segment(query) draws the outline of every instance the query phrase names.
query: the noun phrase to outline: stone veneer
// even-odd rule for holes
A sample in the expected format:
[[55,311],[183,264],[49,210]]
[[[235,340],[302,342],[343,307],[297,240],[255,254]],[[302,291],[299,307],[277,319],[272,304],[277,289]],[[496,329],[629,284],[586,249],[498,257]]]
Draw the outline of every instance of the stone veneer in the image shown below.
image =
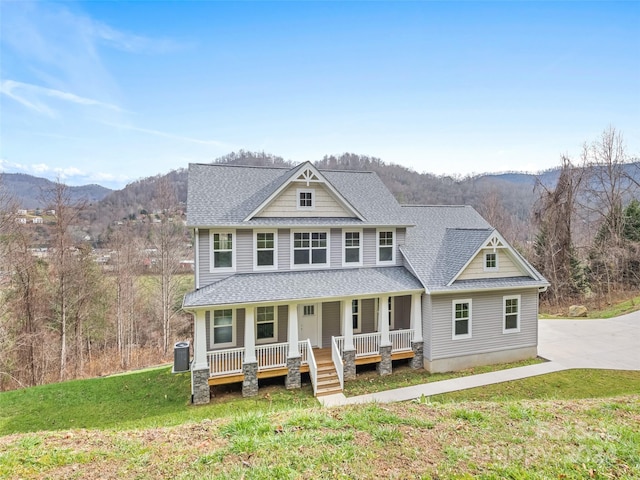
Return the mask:
[[205,369],[197,370],[192,371],[192,388],[193,392],[192,397],[192,403],[197,405],[200,404],[206,404],[210,402],[210,388],[208,383],[209,375],[209,368]]
[[243,397],[254,396],[258,394],[258,379],[257,375],[258,371],[258,362],[252,362],[250,363],[243,363],[243,369],[244,379],[242,385],[242,393]]
[[301,387],[301,373],[300,375],[301,357],[299,356],[297,357],[291,357],[287,358],[287,368],[288,370],[285,382],[286,389],[295,389]]
[[388,345],[389,346],[381,346],[380,349],[381,361],[378,363],[377,368],[378,373],[382,376],[389,375],[392,373],[392,362],[391,358],[392,346]]
[[342,355],[343,363],[343,368],[344,380],[352,380],[356,378],[356,369],[355,358],[356,352],[355,348],[350,350],[344,350]]
[[410,367],[413,369],[420,369],[424,368],[424,344],[423,340],[418,342],[411,342],[413,353],[414,351],[414,357],[410,361]]

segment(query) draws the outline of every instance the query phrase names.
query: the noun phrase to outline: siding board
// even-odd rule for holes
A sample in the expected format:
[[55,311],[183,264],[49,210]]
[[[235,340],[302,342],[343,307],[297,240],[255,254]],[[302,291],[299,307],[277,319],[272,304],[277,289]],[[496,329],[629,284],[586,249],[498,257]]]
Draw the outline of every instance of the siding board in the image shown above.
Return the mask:
[[277,313],[278,323],[278,342],[280,343],[288,341],[288,305],[281,305],[277,307],[278,309]]
[[335,302],[326,302],[322,303],[322,347],[327,348],[331,346],[331,336],[341,336],[340,327],[340,310],[341,302],[337,301]]
[[363,232],[363,267],[376,267],[376,229],[365,228]]
[[497,249],[498,259],[498,271],[484,271],[484,253],[492,249],[482,249],[459,276],[459,280],[491,278],[498,278],[522,276],[529,276],[526,272],[518,267],[504,249]]
[[290,270],[290,247],[291,249],[290,237],[291,231],[288,229],[278,229],[278,271],[286,271]]
[[[265,208],[255,216],[258,217],[328,217],[353,218],[354,216],[340,205],[327,190],[323,185],[317,184],[313,184],[308,187],[303,183],[294,182],[289,186]],[[314,190],[315,208],[311,210],[299,210],[297,207],[297,189]]]
[[330,268],[342,268],[342,254],[343,244],[342,233],[342,229],[334,229],[336,228],[330,230]]

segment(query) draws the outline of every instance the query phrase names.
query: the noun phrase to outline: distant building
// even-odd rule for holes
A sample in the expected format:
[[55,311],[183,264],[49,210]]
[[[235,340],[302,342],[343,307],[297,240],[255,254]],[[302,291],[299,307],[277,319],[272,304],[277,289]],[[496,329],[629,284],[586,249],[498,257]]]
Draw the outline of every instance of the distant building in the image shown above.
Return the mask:
[[43,218],[41,217],[34,217],[32,220],[33,224],[42,224],[43,222]]

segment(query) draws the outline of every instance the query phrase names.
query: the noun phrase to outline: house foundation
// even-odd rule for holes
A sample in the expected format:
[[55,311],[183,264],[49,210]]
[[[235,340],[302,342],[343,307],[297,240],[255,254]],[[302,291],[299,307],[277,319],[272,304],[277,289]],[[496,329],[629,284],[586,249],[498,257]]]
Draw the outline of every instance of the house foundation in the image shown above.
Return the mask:
[[392,361],[391,357],[392,351],[392,345],[382,346],[380,348],[381,361],[378,363],[377,368],[378,373],[382,376],[389,375],[392,373]]
[[252,362],[250,363],[243,363],[243,369],[244,379],[242,385],[242,393],[243,397],[256,396],[258,393],[258,362]]
[[210,403],[210,387],[208,382],[209,376],[209,369],[193,370],[192,373],[192,403],[197,405]]
[[355,360],[356,352],[355,348],[350,350],[344,350],[342,355],[343,363],[343,368],[344,380],[352,380],[356,378],[356,367]]
[[424,341],[419,341],[417,342],[413,342],[411,343],[414,356],[410,361],[410,367],[413,369],[420,369],[424,368]]
[[534,358],[537,356],[537,346],[527,347],[480,354],[469,355],[457,357],[432,360],[424,359],[424,368],[431,373],[440,373],[460,370],[483,365],[488,365],[514,362]]
[[287,374],[285,382],[286,389],[295,389],[301,387],[301,376],[300,371],[301,361],[301,357],[291,357],[287,358]]

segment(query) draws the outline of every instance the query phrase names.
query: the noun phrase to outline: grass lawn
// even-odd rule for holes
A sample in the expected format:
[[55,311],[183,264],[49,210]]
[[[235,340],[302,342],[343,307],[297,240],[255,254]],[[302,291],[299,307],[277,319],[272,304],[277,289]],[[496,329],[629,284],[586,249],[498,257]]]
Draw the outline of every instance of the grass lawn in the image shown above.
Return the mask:
[[[635,311],[640,310],[640,295],[632,297],[620,302],[607,306],[602,309],[589,309],[587,315],[586,319],[607,319],[630,313]],[[555,312],[557,308],[548,306],[545,308],[545,312],[540,314],[538,318],[545,319],[564,319],[568,318],[568,305],[563,313],[550,313]],[[579,318],[571,318],[574,319],[581,319]]]

